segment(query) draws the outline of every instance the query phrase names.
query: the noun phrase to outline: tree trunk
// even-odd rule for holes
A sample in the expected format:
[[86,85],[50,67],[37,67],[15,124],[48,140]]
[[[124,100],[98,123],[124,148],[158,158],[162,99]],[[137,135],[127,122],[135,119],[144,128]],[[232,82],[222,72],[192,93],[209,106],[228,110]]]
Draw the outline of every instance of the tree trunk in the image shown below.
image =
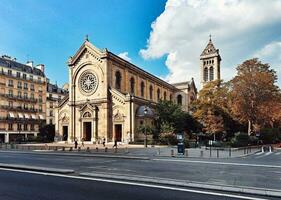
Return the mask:
[[250,135],[252,131],[252,124],[251,120],[248,120],[248,135]]

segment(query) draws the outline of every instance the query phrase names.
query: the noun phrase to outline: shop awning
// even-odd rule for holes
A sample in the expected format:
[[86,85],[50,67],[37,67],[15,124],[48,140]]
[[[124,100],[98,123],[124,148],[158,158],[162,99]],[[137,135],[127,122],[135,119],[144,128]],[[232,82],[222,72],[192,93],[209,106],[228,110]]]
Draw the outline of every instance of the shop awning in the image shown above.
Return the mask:
[[8,114],[10,118],[15,118],[14,114],[12,112],[8,112],[10,113]]
[[24,118],[23,114],[22,113],[18,113],[18,117],[20,118]]
[[31,117],[29,115],[25,113],[24,116],[27,120],[28,119]]
[[32,116],[32,119],[36,119],[36,117],[33,113],[31,116]]
[[43,120],[44,119],[43,115],[40,114],[39,117],[39,119]]

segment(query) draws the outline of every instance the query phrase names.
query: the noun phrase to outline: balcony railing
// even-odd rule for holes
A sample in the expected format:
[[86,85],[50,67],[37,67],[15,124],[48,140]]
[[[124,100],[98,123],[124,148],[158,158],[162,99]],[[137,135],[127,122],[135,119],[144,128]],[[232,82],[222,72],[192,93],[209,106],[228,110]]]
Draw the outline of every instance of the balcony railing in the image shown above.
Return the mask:
[[0,94],[0,96],[5,97],[9,99],[11,99],[23,101],[33,102],[33,103],[37,102],[37,99],[25,97],[16,96],[11,94]]
[[16,118],[4,117],[0,117],[0,122],[4,122],[19,123],[40,123],[46,119],[42,120],[40,119],[24,118]]
[[45,81],[40,80],[30,79],[23,77],[18,77],[14,74],[10,74],[2,71],[1,70],[0,75],[4,75],[10,77],[17,78],[15,79],[27,80],[28,82],[28,80],[33,82],[41,84],[45,83]]
[[1,105],[0,108],[3,109],[13,111],[26,112],[35,113],[39,110],[37,109],[28,108],[20,107],[14,107],[5,105]]

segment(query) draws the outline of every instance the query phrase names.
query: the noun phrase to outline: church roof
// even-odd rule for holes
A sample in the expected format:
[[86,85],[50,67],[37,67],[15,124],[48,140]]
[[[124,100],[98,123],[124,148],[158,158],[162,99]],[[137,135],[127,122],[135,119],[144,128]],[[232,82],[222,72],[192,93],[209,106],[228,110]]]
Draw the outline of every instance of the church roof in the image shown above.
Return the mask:
[[221,58],[219,54],[219,49],[216,49],[210,37],[208,44],[207,45],[201,54],[200,57],[209,57],[218,56],[221,61]]
[[16,70],[28,73],[40,76],[45,77],[45,74],[41,70],[34,67],[29,66],[15,61],[16,60],[6,59],[7,58],[3,57],[4,56],[0,57],[0,66],[13,69]]

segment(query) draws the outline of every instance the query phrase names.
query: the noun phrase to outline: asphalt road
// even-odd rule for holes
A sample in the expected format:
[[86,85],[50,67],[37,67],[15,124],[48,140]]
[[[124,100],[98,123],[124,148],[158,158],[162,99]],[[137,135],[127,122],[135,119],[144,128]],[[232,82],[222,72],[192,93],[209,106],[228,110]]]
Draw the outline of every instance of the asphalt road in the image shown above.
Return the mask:
[[[253,157],[229,159],[209,159],[205,160],[193,159],[172,159],[168,158],[149,160],[134,160],[114,158],[82,157],[46,155],[26,154],[0,152],[0,162],[11,164],[21,164],[57,168],[74,169],[77,174],[85,172],[90,173],[120,174],[126,176],[141,176],[156,177],[170,179],[185,180],[197,182],[203,182],[209,184],[213,184],[239,186],[250,187],[274,189],[281,190],[281,168],[280,166],[281,156],[273,154],[266,156],[256,159],[255,157],[262,155],[253,155]],[[269,161],[269,156],[272,161]]]
[[[23,172],[0,170],[0,199],[7,200],[29,200],[33,199],[37,200],[87,200],[91,199],[98,200],[112,200],[116,199],[125,200],[139,200],[148,199],[159,200],[157,199],[166,200],[178,200],[183,199],[187,200],[200,199],[208,200],[235,199],[249,199],[244,196],[246,195],[233,197],[234,196],[225,196],[228,194],[218,193],[206,193],[198,191],[194,192],[186,191],[180,191],[175,188],[162,188],[145,185],[140,186],[121,183],[116,183],[82,179],[70,177],[66,177],[50,176],[42,174],[35,174]],[[262,199],[268,199],[267,197]]]

